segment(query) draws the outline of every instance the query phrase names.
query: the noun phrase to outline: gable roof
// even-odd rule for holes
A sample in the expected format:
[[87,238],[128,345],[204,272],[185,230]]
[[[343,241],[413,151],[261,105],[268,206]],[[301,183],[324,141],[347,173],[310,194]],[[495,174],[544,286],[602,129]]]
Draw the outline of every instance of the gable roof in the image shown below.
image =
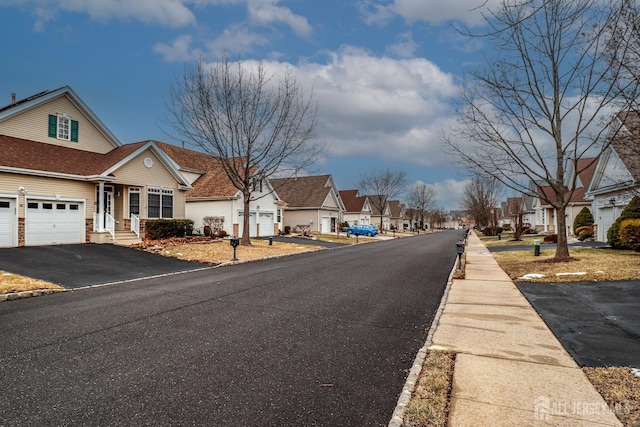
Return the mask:
[[162,153],[153,142],[143,142],[123,145],[104,154],[33,141],[4,135],[0,135],[0,170],[9,172],[83,180],[111,180],[115,178],[114,172],[119,168],[138,155],[148,149],[152,150],[160,159],[166,168],[183,187],[189,188],[188,183],[180,173],[164,158]]
[[358,196],[358,190],[340,190],[339,193],[345,208],[345,212],[364,212],[367,200],[366,196]]
[[597,165],[595,158],[582,158],[574,162],[575,166],[574,171],[578,171],[578,178],[576,182],[576,187],[571,196],[570,203],[576,203],[587,202],[586,195],[588,189],[594,176]]
[[389,214],[389,201],[386,202],[381,211],[380,206],[384,199],[384,195],[370,195],[366,197],[368,197],[371,201],[372,215],[377,216],[383,216]]
[[[334,190],[330,175],[318,175],[316,176],[306,176],[291,178],[281,178],[271,179],[271,183],[282,200],[288,204],[288,208],[323,208],[325,202]],[[335,195],[339,202],[339,194],[335,194]]]
[[123,145],[98,117],[69,86],[65,86],[54,90],[44,91],[0,108],[0,122],[8,119],[29,110],[44,104],[52,100],[65,95],[73,105],[74,104],[105,138],[108,141],[116,148]]
[[403,207],[399,200],[392,200],[388,202],[388,204],[390,212],[390,216],[393,218],[400,218],[402,217]]
[[623,126],[623,132],[619,132],[611,141],[611,145],[618,155],[633,178],[635,182],[640,182],[640,112],[636,111],[628,111],[619,114],[618,116]]

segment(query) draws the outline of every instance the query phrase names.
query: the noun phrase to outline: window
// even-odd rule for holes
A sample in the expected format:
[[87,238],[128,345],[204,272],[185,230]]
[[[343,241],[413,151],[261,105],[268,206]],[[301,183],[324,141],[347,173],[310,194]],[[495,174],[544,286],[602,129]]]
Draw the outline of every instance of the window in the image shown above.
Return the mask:
[[154,187],[149,187],[147,199],[148,215],[149,218],[173,218],[173,189],[160,188]]
[[28,209],[38,209],[38,203],[36,202],[28,202],[27,205]]
[[140,188],[134,187],[129,188],[129,216],[134,215],[140,215]]
[[277,209],[277,218],[276,222],[278,222],[278,223],[282,221],[282,211],[281,209]]
[[79,210],[79,205],[77,204],[71,204],[69,207],[70,210]]
[[49,137],[55,138],[68,141],[78,142],[78,138],[79,128],[78,121],[73,120],[65,114],[60,114],[56,115],[49,115],[48,132]]
[[52,210],[53,208],[53,204],[51,203],[43,203],[42,206],[43,209],[48,210]]
[[0,208],[10,208],[10,202],[6,201],[0,201]]
[[59,210],[66,210],[66,204],[56,204],[56,209]]

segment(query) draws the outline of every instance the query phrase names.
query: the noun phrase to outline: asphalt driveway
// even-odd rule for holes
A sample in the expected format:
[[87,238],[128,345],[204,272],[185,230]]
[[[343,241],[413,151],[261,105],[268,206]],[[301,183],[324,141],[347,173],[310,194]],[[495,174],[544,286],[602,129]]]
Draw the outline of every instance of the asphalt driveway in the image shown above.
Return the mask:
[[640,367],[640,281],[630,281],[567,283],[519,283],[518,287],[566,349],[580,366],[587,367],[620,366]]
[[175,259],[116,245],[100,244],[78,244],[76,245],[63,245],[8,248],[0,248],[0,270],[43,280],[62,286],[68,289],[130,280],[166,274],[209,268],[206,264]]

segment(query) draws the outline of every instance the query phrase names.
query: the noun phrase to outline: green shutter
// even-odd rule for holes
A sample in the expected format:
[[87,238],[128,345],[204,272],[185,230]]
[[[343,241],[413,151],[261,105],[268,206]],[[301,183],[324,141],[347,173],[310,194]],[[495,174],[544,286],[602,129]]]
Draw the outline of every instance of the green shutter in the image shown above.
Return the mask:
[[71,131],[70,138],[72,142],[78,142],[78,121],[71,120]]
[[53,138],[57,138],[57,116],[53,115],[49,115],[48,126],[48,136]]

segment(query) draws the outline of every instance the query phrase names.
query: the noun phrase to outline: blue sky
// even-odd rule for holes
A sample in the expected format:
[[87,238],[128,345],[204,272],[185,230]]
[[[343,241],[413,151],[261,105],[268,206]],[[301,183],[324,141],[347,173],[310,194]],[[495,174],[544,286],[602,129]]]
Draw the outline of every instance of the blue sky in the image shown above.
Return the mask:
[[[405,171],[410,183],[423,182],[435,187],[438,205],[450,210],[459,207],[466,176],[441,149],[440,136],[443,128],[455,118],[454,104],[465,67],[471,67],[482,56],[482,46],[476,41],[464,40],[451,26],[479,24],[482,0],[215,0],[0,0],[1,32],[4,43],[1,62],[0,105],[10,104],[12,92],[20,99],[69,84],[123,143],[152,139],[174,142],[161,122],[166,109],[169,85],[190,64],[201,56],[207,62],[217,61],[222,50],[249,63],[261,59],[273,75],[288,66],[302,85],[313,92],[319,104],[317,136],[327,142],[328,154],[314,172],[331,174],[340,189],[356,189],[362,174],[385,168]],[[495,5],[497,0],[489,0],[485,6]]]

